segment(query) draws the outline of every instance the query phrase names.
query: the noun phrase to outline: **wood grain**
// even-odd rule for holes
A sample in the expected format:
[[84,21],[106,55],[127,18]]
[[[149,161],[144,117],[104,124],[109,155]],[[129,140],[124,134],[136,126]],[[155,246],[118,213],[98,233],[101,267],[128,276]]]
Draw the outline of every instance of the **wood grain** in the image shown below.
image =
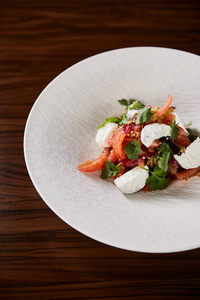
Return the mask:
[[44,88],[55,76],[78,61],[95,54],[116,48],[140,46],[156,46],[173,48],[191,52],[200,55],[200,2],[195,0],[187,1],[121,1],[107,0],[28,1],[0,0],[0,169],[0,299],[146,299],[150,300],[159,299],[200,299],[200,249],[170,254],[149,254],[126,251],[108,246],[93,240],[76,231],[57,217],[47,206],[37,193],[31,182],[26,169],[23,153],[23,136],[26,120],[33,103]]

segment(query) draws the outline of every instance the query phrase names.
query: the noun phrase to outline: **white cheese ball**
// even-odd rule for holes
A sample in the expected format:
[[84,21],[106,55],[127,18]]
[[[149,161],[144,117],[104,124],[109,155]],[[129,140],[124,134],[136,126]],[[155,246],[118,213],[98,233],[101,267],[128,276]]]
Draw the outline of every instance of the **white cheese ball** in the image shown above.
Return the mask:
[[[145,186],[146,180],[149,176],[149,172],[143,169],[138,166],[139,167],[136,167],[127,172],[118,178],[114,180],[115,185],[119,188],[120,191],[126,194],[131,194],[136,192],[143,188]],[[146,166],[145,167],[148,171],[148,167]]]
[[147,125],[142,129],[141,134],[141,140],[143,144],[147,147],[148,147],[152,144],[155,139],[158,139],[165,136],[170,136],[170,126],[169,126],[165,124],[154,123],[152,124]]
[[200,166],[200,141],[199,136],[197,139],[188,146],[183,154],[179,155],[174,155],[174,157],[179,164],[182,168],[187,169],[196,168]]
[[174,117],[175,115],[175,120],[176,124],[184,130],[186,135],[188,135],[189,134],[183,123],[176,112],[173,112]]
[[130,110],[129,108],[126,114],[126,116],[128,119],[132,119],[135,114],[138,113],[138,110],[134,109]]
[[116,130],[117,130],[118,126],[118,124],[114,123],[106,123],[104,126],[98,129],[95,141],[101,147],[109,147],[108,142],[111,137]]

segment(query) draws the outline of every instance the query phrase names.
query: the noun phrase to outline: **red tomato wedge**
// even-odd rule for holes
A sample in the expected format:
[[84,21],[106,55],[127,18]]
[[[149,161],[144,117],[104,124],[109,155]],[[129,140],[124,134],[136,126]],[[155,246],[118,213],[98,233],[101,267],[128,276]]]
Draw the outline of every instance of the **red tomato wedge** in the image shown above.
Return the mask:
[[185,147],[186,146],[190,145],[191,143],[189,139],[186,135],[178,135],[176,139],[173,141],[179,145],[181,145]]
[[117,159],[116,154],[115,153],[112,149],[110,152],[107,160],[112,162],[113,164]]
[[123,145],[125,145],[129,142],[132,142],[133,138],[134,137],[126,136],[123,141]]
[[125,159],[126,157],[125,153],[124,152],[123,146],[122,144],[124,139],[126,135],[123,131],[123,128],[120,128],[120,129],[116,131],[109,141],[109,145],[112,146],[114,152],[118,160],[119,159]]
[[145,166],[145,160],[143,159],[144,160],[140,160],[138,163],[139,166],[144,168]]
[[78,170],[82,172],[91,172],[96,171],[102,169],[105,165],[107,160],[110,153],[110,148],[108,147],[106,147],[101,155],[96,159],[92,161],[87,161],[82,164],[78,166]]
[[154,140],[153,143],[148,147],[151,148],[158,148],[162,143],[163,142],[159,139]]
[[191,177],[195,176],[200,171],[200,167],[195,168],[191,169],[181,171],[181,172],[175,174],[176,178],[179,180],[187,180]]
[[173,100],[172,96],[169,94],[167,99],[166,101],[162,107],[158,109],[157,115],[160,116],[162,115],[167,111],[171,104]]
[[175,115],[174,114],[170,114],[166,116],[163,122],[167,125],[171,125],[175,117]]

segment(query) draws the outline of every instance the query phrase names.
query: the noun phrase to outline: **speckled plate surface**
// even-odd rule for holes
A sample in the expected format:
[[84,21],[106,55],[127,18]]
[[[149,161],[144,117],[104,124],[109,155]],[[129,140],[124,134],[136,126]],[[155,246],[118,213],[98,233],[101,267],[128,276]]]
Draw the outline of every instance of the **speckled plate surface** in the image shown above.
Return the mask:
[[27,120],[24,138],[24,145],[25,159],[30,176],[35,187],[43,199],[56,214],[67,223],[84,234],[103,243],[128,250],[159,253],[181,251],[200,247],[200,178],[196,177],[184,182],[173,182],[166,190],[147,193],[141,191],[132,195],[124,195],[112,183],[100,179],[96,173],[91,175],[80,173],[77,169],[77,165],[88,159],[93,159],[100,155],[101,149],[95,143],[96,128],[108,117],[121,114],[123,109],[116,100],[123,98],[134,98],[148,104],[162,106],[169,92],[173,97],[173,104],[182,121],[186,123],[193,121],[192,128],[200,128],[200,60],[199,56],[181,51],[163,48],[145,47],[137,47],[114,50],[91,57],[73,66],[62,73],[50,83],[40,95],[34,105]]

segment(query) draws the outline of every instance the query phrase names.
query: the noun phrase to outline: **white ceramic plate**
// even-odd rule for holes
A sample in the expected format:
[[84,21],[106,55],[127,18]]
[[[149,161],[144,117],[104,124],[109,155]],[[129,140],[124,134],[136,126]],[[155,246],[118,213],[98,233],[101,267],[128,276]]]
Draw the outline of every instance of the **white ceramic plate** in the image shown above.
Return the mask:
[[100,179],[97,174],[88,175],[79,172],[76,167],[87,159],[93,159],[99,156],[102,150],[95,143],[96,128],[108,117],[121,114],[123,109],[116,100],[123,98],[135,98],[147,104],[162,106],[169,93],[173,95],[173,104],[182,120],[187,123],[192,120],[194,128],[200,128],[200,58],[196,55],[171,49],[148,47],[138,47],[114,50],[97,55],[84,60],[63,72],[48,85],[38,98],[31,111],[26,125],[24,143],[25,159],[29,173],[35,187],[43,199],[56,214],[75,229],[92,238],[112,246],[130,250],[145,252],[173,252],[196,248],[200,246],[200,178],[196,177],[184,182],[173,182],[166,190],[147,193],[141,192],[128,196],[121,193],[114,184]]

